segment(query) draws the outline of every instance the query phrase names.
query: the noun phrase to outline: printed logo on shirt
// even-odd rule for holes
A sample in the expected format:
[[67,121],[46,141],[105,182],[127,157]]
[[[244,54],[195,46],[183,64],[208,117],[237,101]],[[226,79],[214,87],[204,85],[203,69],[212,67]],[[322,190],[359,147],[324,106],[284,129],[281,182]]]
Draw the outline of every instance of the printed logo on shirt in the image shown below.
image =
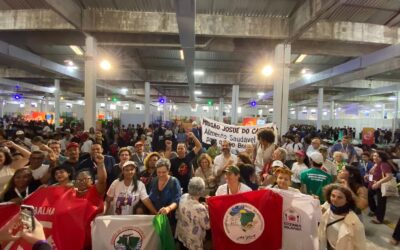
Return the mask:
[[224,230],[227,236],[234,242],[238,244],[248,244],[253,242],[259,238],[262,234],[264,230],[265,225],[263,216],[257,208],[252,205],[248,203],[237,203],[229,208],[226,212],[223,219]]
[[144,234],[142,230],[136,227],[130,226],[125,227],[121,228],[114,233],[111,241],[115,250],[140,250],[142,246],[144,237]]
[[183,163],[179,166],[178,171],[179,175],[183,176],[188,174],[189,173],[189,169],[187,165],[184,163]]
[[301,216],[292,208],[285,210],[283,214],[283,227],[286,229],[300,231],[302,230],[301,221]]

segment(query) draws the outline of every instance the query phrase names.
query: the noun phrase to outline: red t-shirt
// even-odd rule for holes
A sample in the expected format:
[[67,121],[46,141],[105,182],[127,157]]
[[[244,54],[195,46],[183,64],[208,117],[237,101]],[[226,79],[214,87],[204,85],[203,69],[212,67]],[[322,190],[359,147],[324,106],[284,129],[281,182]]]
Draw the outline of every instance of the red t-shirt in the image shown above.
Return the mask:
[[368,186],[371,188],[373,184],[373,181],[378,181],[385,177],[384,176],[384,175],[393,173],[392,172],[392,168],[389,164],[385,162],[381,162],[381,164],[379,165],[375,165],[369,172],[369,174],[373,176],[372,182],[370,181]]

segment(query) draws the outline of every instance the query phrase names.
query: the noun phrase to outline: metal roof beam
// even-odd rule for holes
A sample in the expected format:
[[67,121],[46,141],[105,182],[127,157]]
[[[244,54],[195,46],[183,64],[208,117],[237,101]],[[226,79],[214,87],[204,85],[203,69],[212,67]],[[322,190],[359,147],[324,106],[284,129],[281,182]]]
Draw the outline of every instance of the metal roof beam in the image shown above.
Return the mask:
[[299,38],[310,28],[315,24],[322,18],[332,13],[337,10],[340,6],[344,4],[347,0],[306,0],[289,18],[289,37],[284,41],[287,43],[291,43]]
[[15,61],[22,64],[32,66],[41,70],[54,73],[58,75],[65,76],[77,80],[82,81],[82,76],[80,72],[76,70],[72,70],[66,66],[56,63],[25,50],[12,45],[2,41],[0,41],[0,57],[3,57],[11,61]]
[[83,12],[81,7],[77,5],[74,1],[58,0],[44,0],[50,7],[53,10],[66,20],[69,23],[79,30],[82,28],[82,18]]
[[189,101],[193,102],[195,99],[194,93],[195,87],[194,71],[195,67],[195,29],[196,7],[196,0],[175,0],[176,10],[176,18],[178,26],[180,41],[184,56],[186,74],[189,87]]

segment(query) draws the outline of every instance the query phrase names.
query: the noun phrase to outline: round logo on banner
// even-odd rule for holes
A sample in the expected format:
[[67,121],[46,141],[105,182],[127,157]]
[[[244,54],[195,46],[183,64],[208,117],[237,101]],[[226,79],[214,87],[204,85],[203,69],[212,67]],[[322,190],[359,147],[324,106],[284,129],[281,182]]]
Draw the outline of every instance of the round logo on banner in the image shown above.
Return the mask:
[[115,250],[140,250],[142,246],[143,242],[143,232],[139,229],[135,227],[124,227],[113,234],[112,240],[112,244],[113,244]]
[[265,224],[264,219],[262,215],[257,208],[252,205],[248,203],[237,203],[229,208],[226,212],[224,216],[223,221],[224,230],[227,236],[234,242],[238,244],[248,244],[253,242],[259,238],[263,234]]

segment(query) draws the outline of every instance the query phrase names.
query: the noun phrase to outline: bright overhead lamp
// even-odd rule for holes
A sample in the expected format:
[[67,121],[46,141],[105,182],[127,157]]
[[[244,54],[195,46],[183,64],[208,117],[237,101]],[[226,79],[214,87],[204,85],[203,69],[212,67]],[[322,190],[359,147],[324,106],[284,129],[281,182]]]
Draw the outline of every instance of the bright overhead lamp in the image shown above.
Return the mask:
[[396,101],[397,100],[396,96],[392,96],[387,99],[391,101]]
[[197,95],[201,95],[202,93],[202,91],[198,90],[194,91],[194,94]]
[[194,70],[194,75],[201,76],[205,75],[204,74],[204,71],[202,70]]
[[306,57],[308,55],[304,54],[302,54],[296,59],[295,63],[298,64],[296,63],[301,63]]
[[184,54],[183,50],[180,50],[180,59],[183,60],[184,60]]
[[265,93],[263,92],[259,92],[256,94],[260,97],[264,96]]
[[379,108],[383,107],[382,104],[375,104],[374,106],[375,108]]
[[108,71],[111,69],[111,64],[108,60],[105,59],[101,60],[100,65],[100,66],[103,70]]
[[265,66],[262,70],[262,74],[265,76],[270,76],[272,74],[273,70],[273,68],[269,65]]
[[121,91],[123,94],[127,94],[128,90],[127,88],[122,88]]
[[83,55],[83,52],[80,47],[74,45],[70,45],[70,47],[74,52],[76,55],[81,55],[79,56]]

